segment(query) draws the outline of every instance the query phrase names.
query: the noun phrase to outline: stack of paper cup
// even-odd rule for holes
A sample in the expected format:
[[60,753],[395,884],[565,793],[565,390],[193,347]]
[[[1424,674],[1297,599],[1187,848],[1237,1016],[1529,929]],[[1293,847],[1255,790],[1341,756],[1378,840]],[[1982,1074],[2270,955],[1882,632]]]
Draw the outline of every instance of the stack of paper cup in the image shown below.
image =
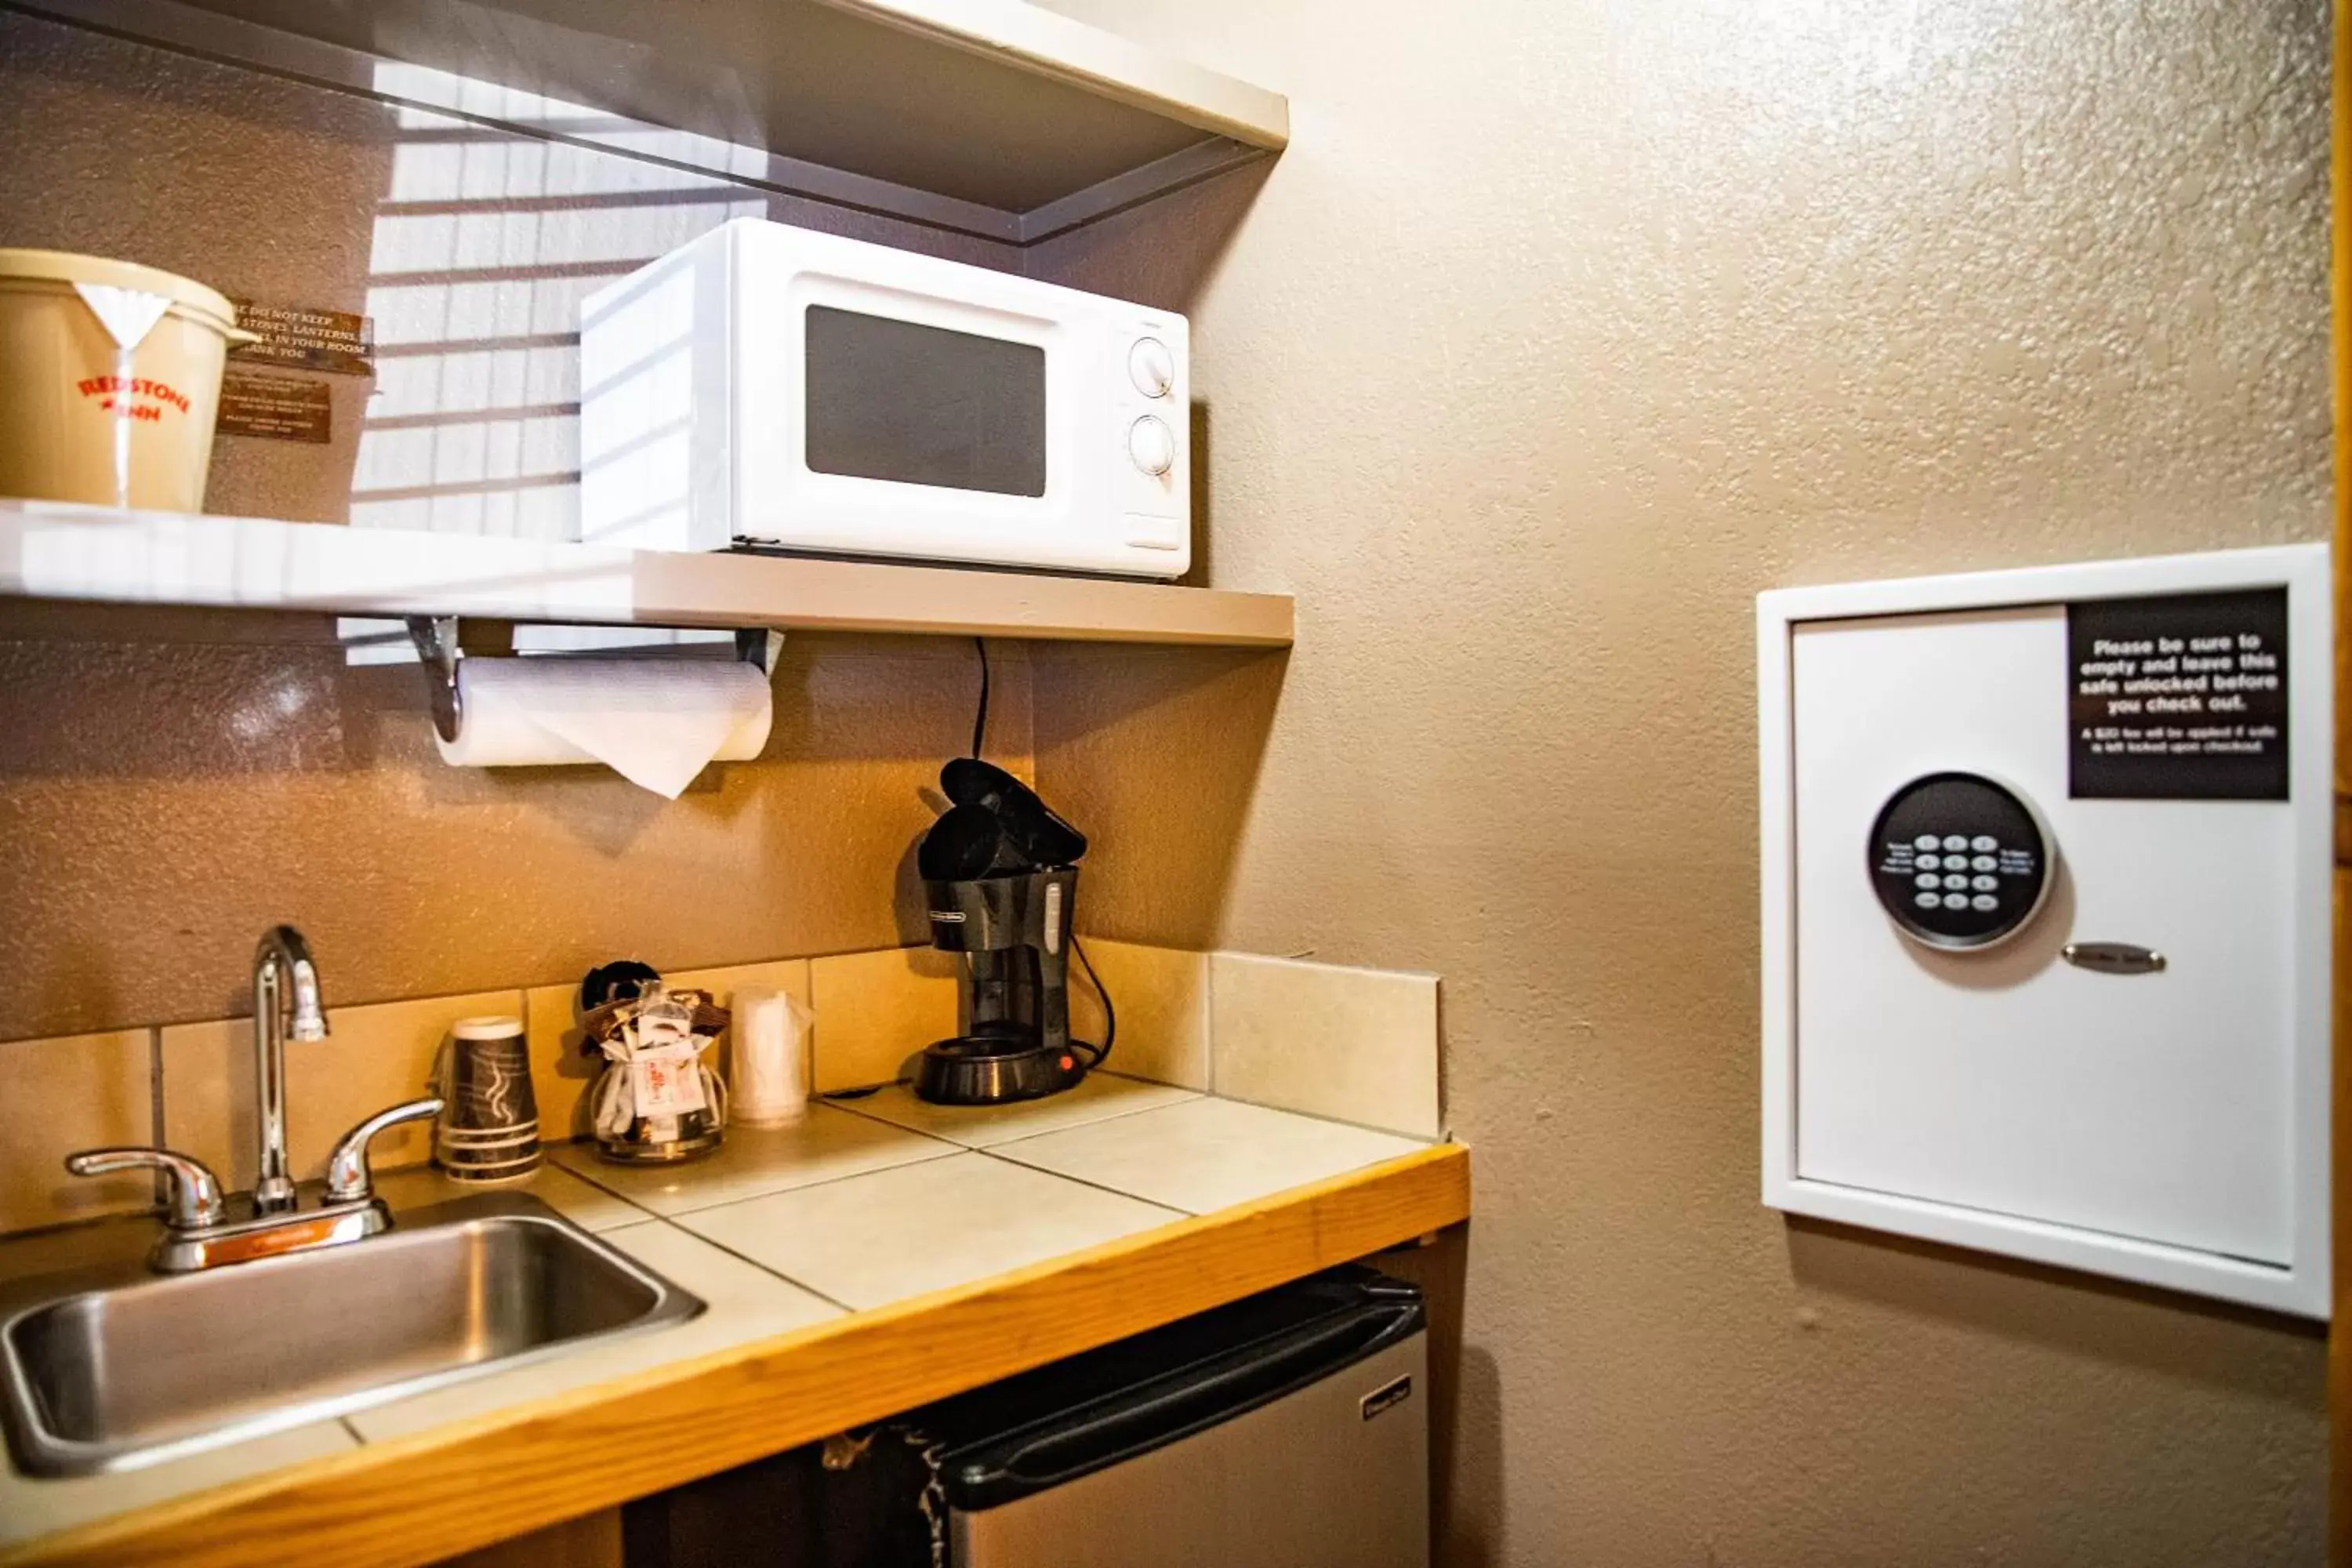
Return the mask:
[[527,1177],[540,1166],[541,1156],[538,1113],[530,1073],[526,1034],[522,1021],[510,1016],[461,1018],[453,1026],[439,1077],[445,1107],[436,1130],[436,1160],[453,1179],[481,1184]]
[[773,1127],[800,1121],[806,1114],[809,1089],[808,1049],[809,1009],[784,992],[768,987],[747,986],[737,989],[731,998],[730,1119],[743,1125]]

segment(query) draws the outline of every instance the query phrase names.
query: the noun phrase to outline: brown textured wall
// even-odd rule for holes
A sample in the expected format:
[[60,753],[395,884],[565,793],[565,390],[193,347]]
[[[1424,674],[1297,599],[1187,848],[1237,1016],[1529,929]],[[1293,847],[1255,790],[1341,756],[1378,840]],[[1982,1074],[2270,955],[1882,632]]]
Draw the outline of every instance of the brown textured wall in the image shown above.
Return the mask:
[[[336,1004],[562,982],[623,952],[677,969],[890,945],[923,936],[910,846],[933,816],[939,763],[969,742],[977,667],[969,643],[812,637],[789,639],[776,678],[774,731],[761,760],[711,769],[677,802],[667,802],[602,769],[463,770],[439,762],[415,666],[347,669],[339,647],[135,642],[122,617],[73,613],[70,629],[0,620],[0,731],[16,738],[0,755],[0,886],[35,917],[0,923],[0,970],[14,976],[0,1039],[246,1013],[252,942],[269,922],[290,920],[310,936]],[[999,649],[992,750],[1026,769],[1026,688],[1017,647]]]
[[1052,245],[1034,270],[1189,309],[1209,447],[1214,582],[1297,593],[1301,630],[1284,677],[1074,648],[1039,653],[1041,783],[1105,843],[1150,842],[1166,868],[1096,877],[1092,921],[1107,933],[1441,971],[1448,1104],[1478,1163],[1447,1538],[1453,1564],[2252,1564],[2319,1561],[2326,1453],[2320,1334],[2287,1322],[1777,1216],[1758,1205],[1752,595],[1771,585],[2321,537],[2327,524],[2326,8],[2311,0],[1987,5],[1979,0],[1500,0],[1475,6],[1255,0],[1055,0],[1065,9],[1290,93],[1295,144],[1261,181],[1226,182]]
[[[449,770],[435,755],[415,666],[351,669],[320,618],[117,613],[17,605],[0,617],[0,1040],[244,1012],[251,942],[268,921],[291,919],[313,939],[334,1004],[563,981],[621,952],[679,968],[887,945],[922,935],[908,856],[940,761],[968,742],[977,668],[968,642],[814,637],[791,639],[776,681],[775,731],[760,761],[715,768],[673,805],[599,769]],[[578,152],[551,178],[541,144],[403,116],[385,106],[0,13],[0,242],[128,256],[272,302],[376,310],[386,351],[377,381],[335,378],[337,441],[323,447],[225,437],[218,444],[207,510],[340,522],[358,489],[442,505],[569,493],[572,298],[739,209],[1011,268],[1004,249]],[[1018,645],[1001,648],[992,753],[1029,768],[1028,669]],[[469,163],[465,200],[418,176],[417,149],[455,148]]]

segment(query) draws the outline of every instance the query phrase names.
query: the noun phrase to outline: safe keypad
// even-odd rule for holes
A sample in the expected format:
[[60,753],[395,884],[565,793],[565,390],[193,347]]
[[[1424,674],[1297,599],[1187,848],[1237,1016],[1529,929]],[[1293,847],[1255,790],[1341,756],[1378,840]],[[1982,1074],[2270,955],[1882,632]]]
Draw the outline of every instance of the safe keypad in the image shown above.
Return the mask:
[[1931,945],[1956,950],[1998,942],[2030,920],[2042,900],[2050,857],[2037,816],[2022,800],[2005,786],[1980,775],[1948,772],[1917,779],[1895,793],[1882,809],[1870,836],[1870,869],[1881,904],[1905,932]]

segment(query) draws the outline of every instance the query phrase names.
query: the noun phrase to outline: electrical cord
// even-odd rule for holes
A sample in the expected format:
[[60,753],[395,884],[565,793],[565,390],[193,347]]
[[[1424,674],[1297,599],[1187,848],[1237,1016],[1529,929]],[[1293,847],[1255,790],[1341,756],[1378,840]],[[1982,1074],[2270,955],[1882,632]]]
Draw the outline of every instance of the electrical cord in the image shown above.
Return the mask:
[[[1088,1053],[1087,1071],[1100,1067],[1110,1056],[1116,1038],[1116,1014],[1112,999],[1074,933],[1068,941],[1105,1012],[1104,1039],[1099,1045],[1074,1040],[1071,1045]],[[991,667],[984,638],[977,636],[972,639],[979,658],[981,679],[970,753],[975,760],[982,756],[991,693]],[[826,1098],[846,1098],[871,1093],[872,1089],[840,1091]]]
[[989,709],[991,683],[990,664],[984,638],[977,636],[973,639],[979,656],[981,677],[980,689],[970,754],[976,760],[982,758]]
[[1074,1045],[1083,1046],[1092,1054],[1087,1067],[1090,1071],[1102,1066],[1110,1057],[1116,1036],[1116,1016],[1111,998],[1076,938],[1072,933],[1070,944],[1103,1007],[1106,1022],[1103,1042],[1097,1047],[1087,1042],[1073,1041]]

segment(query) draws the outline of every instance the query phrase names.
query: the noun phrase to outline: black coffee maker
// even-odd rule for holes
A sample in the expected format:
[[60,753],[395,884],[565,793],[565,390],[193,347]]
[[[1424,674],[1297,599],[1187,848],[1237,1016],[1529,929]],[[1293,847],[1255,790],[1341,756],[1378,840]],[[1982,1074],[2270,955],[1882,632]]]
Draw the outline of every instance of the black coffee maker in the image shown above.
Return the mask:
[[1102,1058],[1102,1049],[1069,1037],[1068,972],[1077,868],[1087,841],[1013,775],[974,756],[950,761],[941,772],[941,788],[952,804],[926,835],[918,850],[933,946],[961,954],[960,999],[965,1032],[926,1047],[914,1084],[919,1098],[942,1104],[993,1104],[1039,1098],[1073,1087]]

